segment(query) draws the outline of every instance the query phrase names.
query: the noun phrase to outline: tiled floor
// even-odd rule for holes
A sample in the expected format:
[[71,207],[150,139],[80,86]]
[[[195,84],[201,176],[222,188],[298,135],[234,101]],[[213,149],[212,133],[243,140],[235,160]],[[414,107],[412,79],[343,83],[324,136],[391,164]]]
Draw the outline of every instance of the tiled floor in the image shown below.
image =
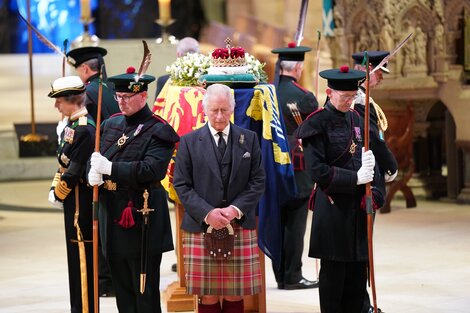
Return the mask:
[[[377,290],[379,306],[387,313],[418,313],[441,312],[470,313],[470,206],[420,200],[416,209],[405,209],[402,201],[394,201],[391,214],[377,216],[375,232],[375,254]],[[50,313],[69,312],[63,222],[60,212],[49,208],[47,201],[48,181],[30,181],[32,182],[0,183],[0,313],[7,313]],[[267,287],[267,312],[319,312],[318,290],[283,291],[276,288],[269,260],[266,273]],[[165,253],[161,268],[161,290],[177,278],[170,270],[171,264],[175,262],[175,253]],[[315,275],[315,261],[304,255],[304,275],[312,280]],[[113,298],[101,298],[101,313],[117,313]],[[161,307],[166,311],[166,306],[164,302]]]

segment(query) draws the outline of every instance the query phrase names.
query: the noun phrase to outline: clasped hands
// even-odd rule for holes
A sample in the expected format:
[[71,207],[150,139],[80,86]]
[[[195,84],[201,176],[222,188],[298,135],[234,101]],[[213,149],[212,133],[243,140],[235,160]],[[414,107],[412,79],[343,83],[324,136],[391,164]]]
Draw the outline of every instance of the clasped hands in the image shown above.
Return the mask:
[[363,146],[362,150],[362,154],[361,158],[362,160],[362,164],[360,168],[357,173],[357,185],[365,184],[370,182],[372,181],[374,177],[375,157],[372,151],[371,150],[365,151],[365,149]]
[[91,156],[90,162],[91,166],[90,170],[88,174],[88,181],[90,185],[94,186],[103,184],[103,180],[102,176],[103,174],[107,175],[111,175],[112,166],[112,162],[98,152],[94,152]]
[[232,220],[238,216],[238,212],[237,211],[234,207],[230,206],[223,208],[215,208],[208,213],[206,220],[207,224],[208,224],[217,230],[221,229],[227,226],[231,221]]

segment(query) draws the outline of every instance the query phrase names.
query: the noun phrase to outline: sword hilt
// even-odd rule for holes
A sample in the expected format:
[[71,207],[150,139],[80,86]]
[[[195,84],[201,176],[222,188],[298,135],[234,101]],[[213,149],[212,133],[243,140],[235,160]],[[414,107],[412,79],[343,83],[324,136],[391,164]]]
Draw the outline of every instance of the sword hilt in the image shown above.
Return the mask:
[[149,194],[146,188],[143,194],[144,201],[143,208],[139,210],[136,211],[140,212],[145,217],[149,215],[150,213],[151,212],[155,210],[148,207],[148,200]]

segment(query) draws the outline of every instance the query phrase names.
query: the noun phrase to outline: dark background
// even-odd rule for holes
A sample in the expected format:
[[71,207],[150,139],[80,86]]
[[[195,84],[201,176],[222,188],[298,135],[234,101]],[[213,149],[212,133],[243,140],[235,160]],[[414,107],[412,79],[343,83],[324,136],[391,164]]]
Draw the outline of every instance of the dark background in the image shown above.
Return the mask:
[[[161,27],[154,22],[158,17],[158,1],[154,0],[91,0],[92,15],[95,19],[90,31],[101,39],[149,38],[161,36]],[[31,22],[40,32],[57,46],[62,48],[62,43],[67,38],[70,42],[83,32],[83,27],[79,20],[80,14],[80,1],[71,2],[60,0],[30,0],[31,8]],[[24,53],[28,51],[27,25],[18,16],[18,10],[26,19],[26,0],[0,0],[0,53]],[[172,0],[171,4],[172,18],[176,20],[174,24],[169,27],[168,32],[178,38],[189,36],[198,39],[200,32],[206,21],[200,0]],[[51,52],[51,50],[33,35],[33,52]]]

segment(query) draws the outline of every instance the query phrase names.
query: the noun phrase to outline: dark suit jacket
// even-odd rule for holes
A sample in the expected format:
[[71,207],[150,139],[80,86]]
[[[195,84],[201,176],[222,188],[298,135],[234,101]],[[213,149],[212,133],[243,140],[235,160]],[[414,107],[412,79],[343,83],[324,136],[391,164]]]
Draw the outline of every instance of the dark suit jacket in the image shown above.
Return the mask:
[[[174,176],[174,185],[179,198],[185,209],[181,228],[190,232],[200,232],[205,230],[204,218],[213,209],[219,206],[223,199],[223,185],[212,137],[207,125],[181,137],[176,158]],[[256,133],[232,124],[229,132],[232,139],[232,159],[231,172],[228,185],[227,202],[241,209],[243,216],[239,223],[244,229],[254,229],[256,225],[255,211],[260,197],[264,192],[264,182],[265,176],[261,158],[261,151]]]

